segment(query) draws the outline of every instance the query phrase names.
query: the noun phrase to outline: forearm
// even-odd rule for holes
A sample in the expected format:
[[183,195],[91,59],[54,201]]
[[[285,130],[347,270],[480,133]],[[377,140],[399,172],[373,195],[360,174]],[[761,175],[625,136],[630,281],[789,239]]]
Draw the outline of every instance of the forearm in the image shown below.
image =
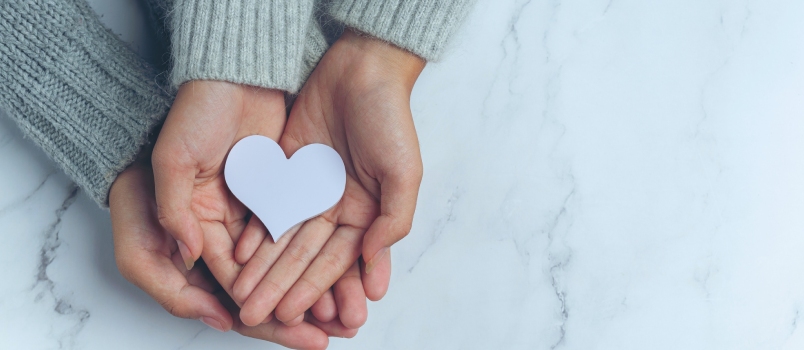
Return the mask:
[[422,58],[397,46],[372,36],[357,32],[351,29],[346,29],[336,44],[338,48],[338,58],[343,61],[349,72],[352,83],[361,83],[374,84],[380,81],[384,82],[393,83],[405,89],[408,95],[425,66],[426,61]]
[[81,0],[64,0],[57,2],[33,1],[0,1],[0,106],[20,126],[24,133],[40,146],[75,181],[101,206],[106,206],[109,189],[116,176],[134,160],[141,147],[147,142],[149,133],[166,115],[172,99],[158,83],[158,73],[149,67],[112,33],[102,26],[94,12]]

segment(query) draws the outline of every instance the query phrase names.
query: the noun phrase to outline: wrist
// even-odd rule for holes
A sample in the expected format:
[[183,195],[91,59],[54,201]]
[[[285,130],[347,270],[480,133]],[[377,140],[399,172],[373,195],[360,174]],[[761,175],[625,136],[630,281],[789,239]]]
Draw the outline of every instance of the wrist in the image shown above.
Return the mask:
[[192,115],[192,119],[196,119],[201,116],[207,115],[225,119],[230,122],[240,123],[244,117],[251,115],[261,116],[265,122],[270,122],[270,118],[285,119],[285,93],[281,90],[221,80],[207,80],[199,79],[188,81],[180,86],[171,112],[183,112],[177,114],[185,114]]
[[126,198],[128,193],[132,190],[132,183],[138,183],[134,180],[141,177],[149,176],[153,177],[153,175],[149,175],[150,165],[150,161],[141,158],[131,164],[116,177],[111,186],[109,192],[109,206],[112,210],[115,202],[116,204],[122,198]]
[[346,58],[353,69],[367,74],[370,80],[379,79],[389,80],[399,84],[410,91],[427,63],[425,60],[410,52],[385,41],[357,31],[347,28],[333,47],[345,51]]

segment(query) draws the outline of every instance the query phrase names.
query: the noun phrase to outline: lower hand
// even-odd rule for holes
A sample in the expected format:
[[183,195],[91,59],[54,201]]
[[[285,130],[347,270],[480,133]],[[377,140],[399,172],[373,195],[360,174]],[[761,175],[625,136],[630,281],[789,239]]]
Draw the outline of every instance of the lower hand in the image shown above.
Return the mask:
[[[325,298],[317,302],[312,314],[308,312],[304,321],[296,327],[290,327],[278,321],[273,321],[253,327],[246,326],[236,319],[240,310],[211,276],[203,263],[191,270],[186,270],[176,242],[158,223],[152,171],[145,162],[137,162],[121,173],[115,181],[110,192],[110,207],[114,237],[115,256],[118,267],[124,277],[147,293],[174,316],[200,320],[211,327],[221,331],[232,329],[244,335],[277,343],[287,347],[303,349],[318,349],[327,348],[328,336],[351,337],[358,331],[344,326],[334,316],[339,312],[347,314],[353,310],[346,308],[337,310],[334,301]],[[346,299],[338,307],[364,302],[350,294],[341,293],[339,297]]]

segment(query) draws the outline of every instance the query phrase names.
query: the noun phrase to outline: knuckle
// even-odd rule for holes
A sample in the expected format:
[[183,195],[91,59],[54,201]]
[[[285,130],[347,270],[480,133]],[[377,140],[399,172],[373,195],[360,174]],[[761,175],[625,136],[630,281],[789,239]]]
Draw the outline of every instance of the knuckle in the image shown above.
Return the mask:
[[272,280],[268,279],[264,280],[265,288],[269,293],[269,295],[278,296],[282,296],[286,293],[287,289],[283,287],[276,282]]
[[183,318],[179,309],[176,303],[171,299],[167,299],[163,300],[158,301],[160,304],[167,312],[176,317]]
[[304,245],[300,244],[288,248],[287,252],[289,257],[293,260],[296,264],[305,265],[305,266],[309,264],[311,260],[310,256],[311,252],[309,248]]
[[209,259],[205,258],[204,259],[208,266],[224,268],[233,268],[237,266],[237,263],[229,253],[225,251],[212,255]]
[[159,223],[164,227],[168,228],[172,228],[176,219],[176,214],[174,213],[168,208],[163,205],[157,204],[157,218]]
[[407,236],[410,232],[412,228],[412,222],[408,221],[403,221],[405,222],[402,222],[400,226],[401,226],[398,230],[398,238],[401,239]]
[[326,288],[317,284],[307,276],[302,276],[299,281],[300,282],[304,284],[308,289],[314,292],[316,296],[320,296],[324,294],[326,292]]
[[391,223],[389,233],[392,239],[397,241],[402,239],[408,235],[412,228],[412,220],[407,220],[391,217]]
[[254,260],[256,264],[266,270],[269,270],[273,264],[272,263],[269,259],[260,254],[254,254],[252,258],[249,261]]
[[320,259],[322,259],[325,271],[340,275],[344,273],[350,266],[336,255],[328,252],[325,252],[320,255]]
[[402,166],[401,166],[391,173],[396,181],[405,186],[419,185],[423,177],[424,168],[422,158],[418,156],[405,157],[405,159]]
[[183,209],[175,209],[168,206],[161,205],[157,202],[157,217],[159,224],[173,234],[181,233],[186,226],[187,221],[189,217],[187,212]]

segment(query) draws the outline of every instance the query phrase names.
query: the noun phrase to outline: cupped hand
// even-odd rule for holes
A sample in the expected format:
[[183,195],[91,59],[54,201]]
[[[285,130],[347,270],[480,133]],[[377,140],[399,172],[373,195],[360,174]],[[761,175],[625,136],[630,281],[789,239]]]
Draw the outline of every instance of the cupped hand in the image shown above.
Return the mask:
[[[378,301],[386,292],[390,275],[390,246],[408,234],[411,226],[422,175],[422,163],[410,107],[411,90],[426,62],[414,55],[381,41],[348,30],[326,53],[306,83],[294,104],[280,143],[288,157],[307,144],[322,143],[333,147],[343,158],[347,171],[347,182],[344,197],[335,207],[318,217],[307,221],[297,230],[288,233],[275,243],[265,240],[266,233],[255,217],[251,219],[237,247],[237,261],[248,262],[234,286],[234,299],[244,301],[239,318],[247,325],[260,324],[274,309],[276,318],[287,323],[297,319],[312,305],[348,270],[362,275],[362,286],[367,297]],[[346,326],[361,326],[366,318],[349,320],[340,317]],[[361,270],[356,262],[361,254],[366,265]]]
[[[169,235],[158,222],[152,171],[145,162],[136,162],[117,177],[110,191],[110,207],[114,237],[115,256],[118,267],[124,277],[150,295],[168,311],[176,317],[197,319],[214,328],[223,331],[232,329],[244,335],[277,343],[291,348],[308,349],[325,349],[328,343],[327,336],[352,337],[357,331],[343,326],[335,317],[338,311],[349,313],[350,309],[336,310],[333,300],[323,298],[317,302],[313,313],[319,318],[313,317],[308,311],[304,321],[294,328],[277,321],[273,321],[254,327],[247,327],[236,319],[239,309],[211,276],[203,263],[191,270],[187,270],[181,258],[176,240]],[[340,295],[352,301],[346,304],[353,304],[360,300],[351,295]]]
[[[244,227],[247,209],[230,194],[224,180],[223,167],[225,158],[232,146],[243,137],[258,134],[278,140],[286,121],[284,95],[281,91],[219,81],[191,81],[181,86],[154,147],[152,158],[159,222],[178,242],[179,250],[187,268],[191,269],[194,263],[204,251],[207,264],[237,265],[223,253],[234,248],[232,242],[237,240]],[[223,280],[215,274],[220,283],[230,292],[233,281]],[[204,250],[204,241],[216,242],[212,250]],[[209,268],[216,274],[215,266]]]

